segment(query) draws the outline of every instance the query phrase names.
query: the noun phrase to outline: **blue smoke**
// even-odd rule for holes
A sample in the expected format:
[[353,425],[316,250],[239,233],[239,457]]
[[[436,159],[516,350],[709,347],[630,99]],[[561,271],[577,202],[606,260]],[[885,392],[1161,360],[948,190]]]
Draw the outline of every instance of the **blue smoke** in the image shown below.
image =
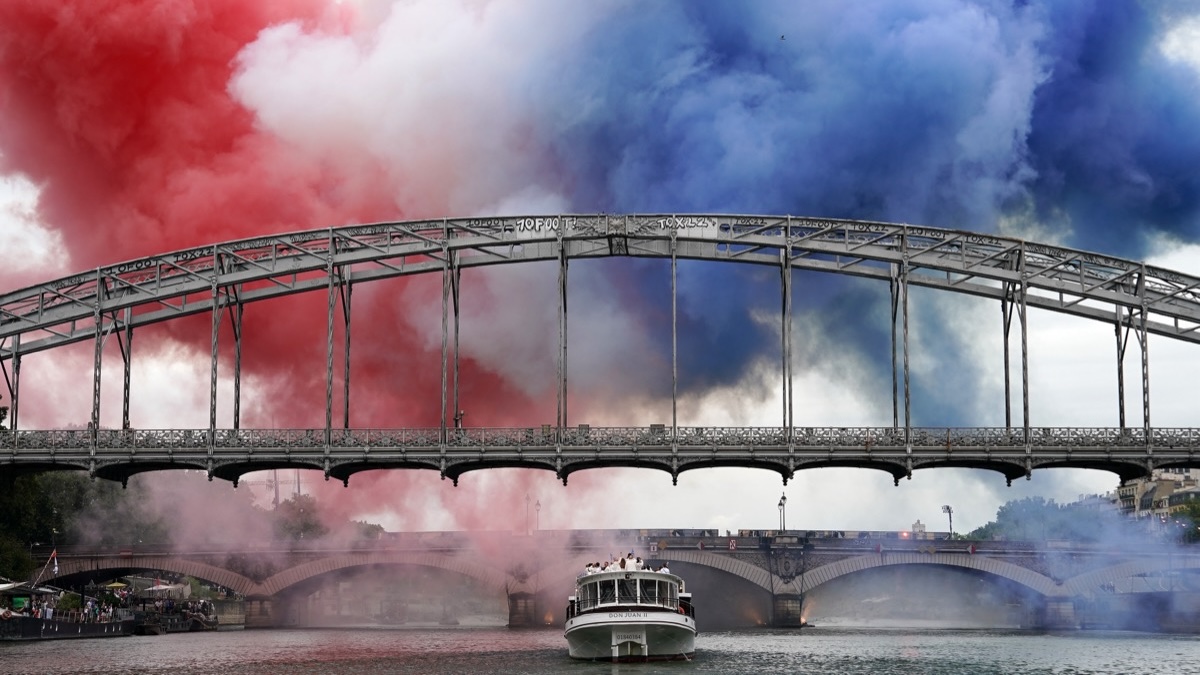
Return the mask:
[[[1200,97],[1198,73],[1164,59],[1157,47],[1168,18],[1160,6],[1102,0],[1003,2],[996,0],[882,0],[742,3],[683,0],[621,5],[572,52],[542,69],[526,85],[532,99],[548,103],[537,127],[556,162],[574,176],[570,197],[575,211],[785,213],[908,222],[994,232],[1002,220],[1035,227],[1070,245],[1137,258],[1145,253],[1149,234],[1165,233],[1194,241],[1200,234]],[[734,382],[755,359],[779,357],[779,333],[750,317],[779,310],[778,276],[728,265],[686,266],[681,273],[681,383],[696,391]],[[874,299],[836,278],[822,277],[796,298],[797,311],[820,317],[845,348],[860,351],[875,379],[890,380],[885,286]],[[947,393],[943,380],[915,383],[914,397],[938,402],[922,421],[948,423],[978,408],[976,387],[962,385]],[[933,336],[942,374],[968,384],[978,370],[954,336]],[[613,265],[624,283],[662,284],[663,273],[648,265]],[[864,329],[862,315],[886,318]],[[660,332],[663,351],[669,353],[669,332]]]

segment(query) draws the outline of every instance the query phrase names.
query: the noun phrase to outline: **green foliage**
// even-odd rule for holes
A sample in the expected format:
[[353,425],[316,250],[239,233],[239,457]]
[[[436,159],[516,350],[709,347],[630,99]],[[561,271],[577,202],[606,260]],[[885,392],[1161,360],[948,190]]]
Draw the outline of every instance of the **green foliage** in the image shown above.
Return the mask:
[[279,505],[274,512],[275,518],[275,534],[278,538],[295,540],[320,538],[329,532],[329,528],[321,522],[316,500],[310,495],[297,495]]
[[1185,504],[1181,510],[1175,513],[1175,520],[1180,524],[1180,540],[1185,543],[1192,544],[1200,542],[1200,499],[1193,499]]
[[56,606],[56,611],[59,612],[82,608],[83,604],[82,596],[76,593],[68,592],[62,595],[59,599]]
[[20,541],[10,535],[0,535],[0,577],[16,580],[26,579],[31,576],[36,566],[28,548]]
[[146,513],[141,506],[142,493],[132,484],[130,491],[123,491],[119,484],[101,480],[94,480],[79,472],[50,472],[17,477],[0,490],[0,512],[5,516],[0,521],[0,577],[25,578],[34,564],[29,554],[30,547],[84,543],[99,545],[119,545],[137,541],[139,532],[161,537],[165,540],[166,527],[155,514]]
[[1098,508],[1094,506],[1075,504],[1061,505],[1041,497],[1029,497],[1024,499],[1007,502],[999,508],[996,519],[968,534],[968,539],[984,539],[1033,540],[1056,539],[1086,542],[1102,541],[1117,535],[1128,536],[1131,532],[1128,521],[1114,508]]
[[190,587],[190,597],[194,599],[213,599],[219,595],[206,585],[200,580],[193,577],[185,577],[183,581]]
[[369,523],[365,521],[352,521],[357,530],[357,538],[367,540],[372,540],[379,539],[385,531],[381,525]]

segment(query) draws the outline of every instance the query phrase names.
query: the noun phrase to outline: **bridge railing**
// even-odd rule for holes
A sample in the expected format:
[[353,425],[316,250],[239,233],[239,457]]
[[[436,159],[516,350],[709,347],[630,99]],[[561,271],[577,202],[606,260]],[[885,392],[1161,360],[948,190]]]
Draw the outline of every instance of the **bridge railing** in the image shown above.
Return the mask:
[[[924,448],[1014,448],[1028,446],[1043,448],[1087,448],[1196,447],[1200,442],[1200,428],[1144,428],[1030,427],[1028,439],[1023,428],[916,427],[910,429],[885,427],[795,427],[789,437],[785,427],[679,427],[674,434],[665,424],[636,427],[592,427],[585,425],[560,429],[545,425],[538,427],[494,428],[451,428],[444,431],[439,428],[366,429],[330,429],[328,445],[343,448],[437,448],[444,444],[458,449],[471,448],[593,448],[598,450],[629,448],[699,448],[780,449],[887,448],[919,447]],[[145,450],[228,449],[312,449],[326,446],[326,429],[220,429],[212,433],[207,429],[99,429],[94,432],[89,429],[64,429],[0,431],[0,448],[39,450],[76,450],[95,446],[98,453]]]

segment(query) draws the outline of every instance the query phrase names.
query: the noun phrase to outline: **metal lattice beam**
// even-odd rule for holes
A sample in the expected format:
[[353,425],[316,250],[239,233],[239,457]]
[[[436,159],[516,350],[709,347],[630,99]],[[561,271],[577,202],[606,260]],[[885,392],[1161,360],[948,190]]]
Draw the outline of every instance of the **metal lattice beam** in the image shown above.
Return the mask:
[[330,261],[348,283],[440,271],[453,253],[455,269],[538,260],[574,259],[618,255],[671,258],[674,238],[677,258],[780,265],[781,250],[794,269],[823,271],[889,280],[891,265],[908,261],[908,284],[1003,300],[1007,284],[1021,284],[1027,305],[1106,322],[1112,320],[1114,306],[1145,310],[1145,333],[1200,343],[1200,278],[1119,258],[990,235],[886,223],[764,216],[690,215],[569,216],[565,215],[383,223],[301,232],[224,243],[124,262],[0,295],[0,339],[23,335],[21,343],[0,343],[0,360],[93,338],[104,316],[130,308],[132,327],[212,310],[212,287],[242,286],[242,303],[327,288]]

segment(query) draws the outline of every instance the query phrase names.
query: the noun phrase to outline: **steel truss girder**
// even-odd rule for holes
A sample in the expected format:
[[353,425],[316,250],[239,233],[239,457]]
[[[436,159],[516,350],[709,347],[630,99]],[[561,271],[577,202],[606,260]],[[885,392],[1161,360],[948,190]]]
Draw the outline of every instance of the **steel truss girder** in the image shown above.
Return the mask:
[[652,467],[678,475],[681,471],[733,465],[775,471],[785,478],[802,469],[828,467],[874,468],[890,473],[897,482],[915,469],[947,467],[983,468],[1001,472],[1010,482],[1034,469],[1071,467],[1109,470],[1125,480],[1149,475],[1153,468],[1200,467],[1200,428],[1129,429],[1107,428],[983,428],[800,427],[791,430],[781,427],[678,427],[673,435],[660,426],[645,427],[513,428],[458,428],[447,445],[441,428],[397,429],[288,429],[220,430],[214,435],[208,429],[19,431],[1,436],[0,464],[0,474],[56,470],[91,470],[98,477],[123,481],[140,472],[189,468],[208,470],[211,476],[236,482],[244,473],[284,467],[324,470],[328,476],[346,481],[357,471],[403,468],[432,469],[455,481],[467,471],[500,467],[549,469],[565,480],[572,473],[593,467]]
[[828,219],[725,215],[558,216],[462,219],[371,224],[284,234],[216,244],[112,265],[0,295],[0,339],[24,335],[20,343],[0,342],[0,359],[94,338],[103,328],[100,318],[130,309],[129,325],[133,327],[207,311],[220,301],[210,289],[241,285],[243,303],[328,287],[330,261],[347,283],[441,271],[452,254],[459,268],[528,261],[610,256],[614,237],[622,240],[621,255],[670,258],[674,239],[676,258],[779,265],[782,250],[794,269],[825,271],[889,281],[892,264],[909,263],[908,283],[1001,300],[1005,297],[1005,284],[1022,283],[1028,305],[1110,323],[1114,306],[1145,309],[1145,333],[1200,343],[1200,278],[1137,262],[997,236],[897,224]]

